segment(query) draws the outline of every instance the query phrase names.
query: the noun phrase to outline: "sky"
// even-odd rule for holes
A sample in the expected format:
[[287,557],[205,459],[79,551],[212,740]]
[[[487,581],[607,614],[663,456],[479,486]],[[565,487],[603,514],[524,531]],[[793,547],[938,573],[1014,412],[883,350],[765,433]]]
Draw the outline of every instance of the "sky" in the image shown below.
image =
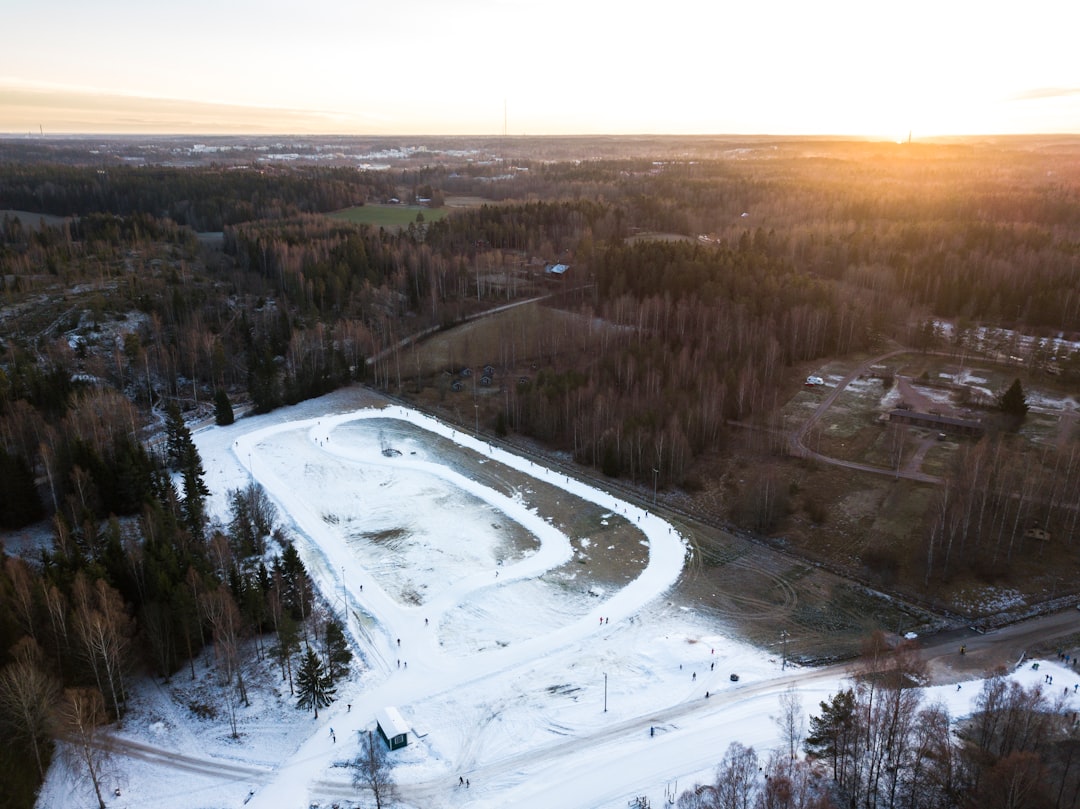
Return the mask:
[[957,134],[1080,133],[1080,59],[1076,58],[1075,32],[1080,30],[1080,4],[1072,0],[1033,0],[1022,5],[1002,0],[819,0],[665,0],[414,0],[406,5],[368,0],[187,0],[183,3],[137,0],[5,0],[0,41],[0,132],[15,134],[93,132],[135,133],[448,134],[839,134],[894,138]]
[[[412,741],[391,758],[404,806],[428,809],[544,809],[623,809],[637,795],[663,806],[665,793],[711,780],[715,766],[733,741],[753,746],[763,760],[784,743],[777,721],[780,694],[793,687],[807,716],[847,683],[843,667],[806,668],[785,662],[777,649],[758,649],[722,633],[715,620],[671,596],[688,556],[684,537],[662,517],[407,408],[356,409],[371,396],[353,388],[222,427],[206,426],[194,434],[211,492],[210,512],[225,519],[227,492],[257,479],[278,508],[278,524],[290,534],[326,604],[341,617],[360,661],[319,716],[299,710],[274,667],[253,658],[244,674],[251,705],[236,704],[239,739],[229,738],[225,717],[196,719],[190,704],[225,706],[210,652],[168,682],[132,677],[130,713],[110,733],[123,741],[105,771],[111,809],[276,809],[306,806],[357,806],[344,761],[356,755],[360,735],[373,729],[377,709],[395,705],[412,729]],[[582,520],[583,512],[601,513],[604,526],[623,520],[642,534],[618,540],[619,531],[593,531],[576,542],[529,501],[554,494]],[[89,786],[57,755],[36,806],[95,807]],[[1030,688],[1052,674],[1065,689],[1068,709],[1080,704],[1076,674],[1054,660],[1033,671],[1029,661],[1011,675]],[[970,714],[980,680],[924,689],[925,704],[943,702],[954,717]],[[643,549],[630,578],[621,586],[590,572],[634,545]],[[533,540],[506,542],[512,523]],[[384,457],[384,442],[401,454]]]

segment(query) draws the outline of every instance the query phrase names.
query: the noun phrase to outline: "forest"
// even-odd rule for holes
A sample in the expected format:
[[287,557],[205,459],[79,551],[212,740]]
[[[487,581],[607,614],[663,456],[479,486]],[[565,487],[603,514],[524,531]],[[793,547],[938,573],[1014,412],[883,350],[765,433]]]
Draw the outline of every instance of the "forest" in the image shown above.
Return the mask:
[[911,645],[886,650],[882,635],[869,638],[848,686],[810,709],[809,723],[804,720],[803,706],[795,687],[782,695],[780,713],[773,718],[785,744],[762,760],[754,749],[733,741],[717,766],[714,780],[683,791],[674,803],[680,809],[720,809],[727,806],[760,809],[838,809],[842,807],[881,807],[885,809],[952,809],[960,807],[1059,809],[1076,806],[1080,797],[1080,774],[1074,713],[1037,685],[1027,688],[1001,674],[984,680],[972,715],[957,723],[942,704],[928,704],[918,686],[926,676]]
[[[566,453],[590,472],[656,493],[702,495],[718,457],[743,467],[787,462],[777,414],[808,366],[903,345],[929,351],[974,351],[942,336],[934,324],[949,321],[961,335],[986,327],[1077,343],[1080,317],[1080,141],[1027,139],[903,144],[781,140],[604,145],[576,140],[515,145],[506,160],[410,159],[383,172],[300,162],[135,166],[65,144],[62,161],[0,147],[0,530],[46,525],[52,548],[33,559],[4,554],[0,590],[0,719],[26,746],[5,746],[0,771],[11,806],[27,806],[57,734],[89,733],[101,717],[122,718],[126,678],[138,671],[177,677],[203,647],[213,643],[223,680],[244,694],[230,657],[239,637],[253,638],[284,678],[303,662],[297,637],[319,638],[323,666],[338,671],[337,631],[321,624],[299,560],[257,490],[230,493],[229,521],[211,521],[186,422],[203,417],[229,423],[237,407],[259,413],[359,382],[452,416],[450,380],[466,366],[490,365],[494,396],[472,394],[485,430]],[[947,484],[925,497],[917,548],[863,553],[875,573],[900,567],[913,596],[966,574],[1000,580],[1037,511],[1062,537],[1068,565],[1075,567],[1077,435],[1037,451],[1004,428],[958,451]],[[406,348],[420,335],[445,333],[497,306],[533,299],[534,323],[507,327],[496,351],[424,368]],[[782,496],[761,508],[743,492],[706,491],[717,521],[767,536],[781,529],[795,499],[824,524],[822,498],[781,485]],[[398,229],[356,226],[325,215],[341,208],[418,195],[417,188],[452,207],[447,217]],[[1080,350],[1024,359],[1036,375],[1052,366],[1056,384],[1074,389],[1080,378]],[[983,740],[987,774],[998,760],[1046,751]],[[936,803],[858,798],[860,805],[965,805],[956,795],[983,793],[944,787]],[[571,268],[563,280],[546,278],[542,268],[558,260]],[[1041,761],[1055,768],[1063,747]]]

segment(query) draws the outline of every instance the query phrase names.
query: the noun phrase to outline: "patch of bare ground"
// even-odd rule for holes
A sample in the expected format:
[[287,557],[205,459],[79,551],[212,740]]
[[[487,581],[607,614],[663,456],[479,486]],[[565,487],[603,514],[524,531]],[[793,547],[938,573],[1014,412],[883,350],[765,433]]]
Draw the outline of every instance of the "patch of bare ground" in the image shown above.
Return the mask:
[[579,578],[587,578],[592,587],[607,591],[613,591],[631,582],[648,563],[648,547],[639,531],[621,518],[593,509],[590,515],[577,515],[584,518],[575,520],[576,528],[568,529],[573,555],[567,563],[546,573],[543,578],[566,585]]
[[[422,436],[424,441],[435,446],[440,457],[452,458],[455,470],[507,496],[519,496],[541,517],[560,529],[570,540],[573,556],[567,563],[549,572],[545,577],[585,591],[621,587],[635,578],[648,563],[648,548],[642,533],[621,515],[569,493],[560,485],[568,482],[565,475],[538,465],[534,476],[501,464],[406,423],[389,420],[379,430],[391,445],[407,436]],[[521,526],[511,521],[500,521],[497,528],[507,538],[502,558],[510,558],[535,545],[535,539]],[[395,541],[395,536],[383,536],[381,541]]]
[[[410,397],[422,402],[434,400],[441,403],[448,398],[454,381],[463,382],[463,387],[456,397],[459,405],[468,397],[467,410],[472,410],[472,394],[487,395],[504,383],[515,384],[520,377],[531,375],[547,355],[559,348],[563,324],[578,323],[579,315],[547,307],[537,302],[514,307],[494,317],[477,319],[432,336],[421,344],[404,350],[399,361],[402,383]],[[491,388],[481,389],[481,375],[475,372],[491,365],[496,372]],[[460,376],[465,367],[474,372],[470,377]]]
[[453,195],[444,198],[444,205],[448,208],[475,208],[487,205],[495,205],[499,204],[498,202],[478,196],[460,195]]

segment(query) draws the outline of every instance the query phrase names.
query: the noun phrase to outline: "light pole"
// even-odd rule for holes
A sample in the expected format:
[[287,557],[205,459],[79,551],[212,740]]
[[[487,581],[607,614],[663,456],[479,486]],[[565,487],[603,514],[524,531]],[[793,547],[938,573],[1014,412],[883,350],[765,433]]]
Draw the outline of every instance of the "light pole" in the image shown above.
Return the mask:
[[478,404],[474,403],[475,425],[474,434],[474,438],[478,438]]
[[604,712],[607,712],[607,685],[608,677],[606,671],[604,674]]
[[785,630],[781,630],[782,656],[782,671],[786,669],[786,645],[788,636],[788,632]]
[[653,468],[654,476],[654,495],[653,502],[655,507],[657,496],[657,485],[659,469],[657,468]]

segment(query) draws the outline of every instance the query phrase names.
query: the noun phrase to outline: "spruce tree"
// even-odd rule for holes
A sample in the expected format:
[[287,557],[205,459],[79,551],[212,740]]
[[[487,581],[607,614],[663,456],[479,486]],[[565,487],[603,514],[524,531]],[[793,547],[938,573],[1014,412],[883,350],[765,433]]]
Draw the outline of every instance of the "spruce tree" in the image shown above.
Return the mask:
[[191,433],[184,420],[179,406],[176,401],[170,401],[166,407],[166,441],[167,461],[170,467],[175,469],[181,466],[187,447],[193,444]]
[[181,469],[184,499],[182,505],[184,523],[193,536],[202,538],[206,522],[205,497],[211,493],[204,480],[205,474],[198,451],[192,442],[185,447],[181,462]]
[[296,684],[298,693],[297,702],[299,708],[305,709],[313,709],[317,720],[319,708],[328,706],[333,700],[335,689],[331,676],[325,669],[312,648],[309,645],[297,676]]
[[328,662],[328,670],[331,677],[335,680],[342,678],[348,673],[348,667],[353,655],[348,645],[342,625],[337,619],[331,618],[326,625],[324,637]]
[[221,426],[225,426],[233,424],[235,419],[234,412],[230,400],[226,391],[222,388],[218,388],[215,393],[215,420],[217,425]]
[[1014,379],[1013,384],[997,399],[997,405],[1004,418],[1009,429],[1017,430],[1024,419],[1029,409],[1023,389],[1019,379]]
[[1003,413],[1021,418],[1022,419],[1027,413],[1029,408],[1026,399],[1020,380],[1017,377],[1003,395],[998,398],[998,407]]

